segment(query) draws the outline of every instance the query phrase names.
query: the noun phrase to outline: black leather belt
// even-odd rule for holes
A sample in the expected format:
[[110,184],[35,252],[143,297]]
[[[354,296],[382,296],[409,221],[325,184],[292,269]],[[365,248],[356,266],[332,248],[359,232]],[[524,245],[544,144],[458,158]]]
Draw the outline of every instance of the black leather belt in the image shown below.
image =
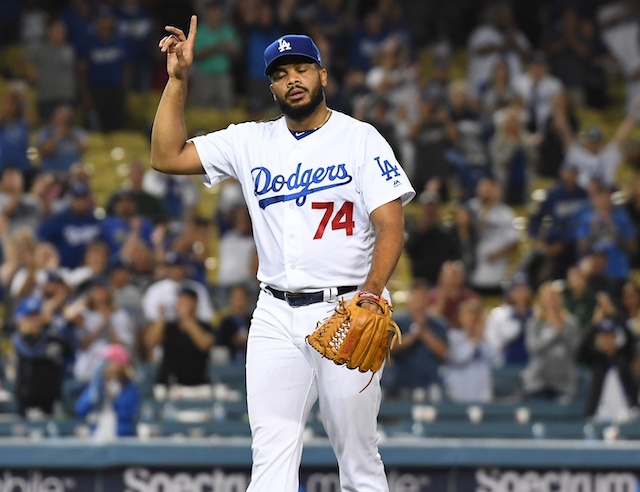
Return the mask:
[[321,302],[327,300],[325,297],[325,292],[330,291],[336,291],[335,295],[339,296],[356,290],[358,286],[343,286],[332,289],[328,289],[321,291],[306,293],[287,292],[278,290],[266,285],[266,289],[274,295],[274,297],[287,302],[292,307],[299,307]]

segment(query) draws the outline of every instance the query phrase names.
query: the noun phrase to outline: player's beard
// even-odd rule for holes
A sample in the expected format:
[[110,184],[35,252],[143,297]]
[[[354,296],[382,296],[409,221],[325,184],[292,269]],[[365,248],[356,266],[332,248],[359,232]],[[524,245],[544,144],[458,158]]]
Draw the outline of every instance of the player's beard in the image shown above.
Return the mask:
[[300,121],[304,120],[313,114],[323,101],[324,99],[324,94],[322,88],[322,86],[319,81],[318,84],[309,92],[310,98],[309,103],[294,106],[287,103],[286,100],[276,96],[276,100],[283,114],[292,120],[296,121]]

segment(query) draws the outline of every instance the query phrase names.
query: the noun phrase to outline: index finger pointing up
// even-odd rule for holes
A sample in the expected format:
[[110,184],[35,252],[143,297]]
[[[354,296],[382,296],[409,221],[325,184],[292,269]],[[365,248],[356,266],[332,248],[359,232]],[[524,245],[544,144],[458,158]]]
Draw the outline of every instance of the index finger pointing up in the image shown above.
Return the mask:
[[195,42],[195,39],[197,31],[197,17],[196,15],[192,15],[190,19],[190,25],[187,40],[192,46]]

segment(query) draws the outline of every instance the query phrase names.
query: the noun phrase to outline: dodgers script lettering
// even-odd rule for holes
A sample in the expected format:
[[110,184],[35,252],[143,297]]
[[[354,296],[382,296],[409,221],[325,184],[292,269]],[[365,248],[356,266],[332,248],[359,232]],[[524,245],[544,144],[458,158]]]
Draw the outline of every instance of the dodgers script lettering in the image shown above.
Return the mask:
[[[269,169],[263,166],[252,168],[251,172],[254,182],[254,193],[257,197],[268,196],[259,200],[259,206],[263,209],[272,204],[294,200],[299,207],[305,204],[307,195],[335,187],[345,185],[351,182],[353,178],[348,172],[344,163],[325,167],[310,168],[303,170],[300,162],[293,173],[288,176],[277,174],[273,175]],[[284,190],[291,193],[279,193]]]

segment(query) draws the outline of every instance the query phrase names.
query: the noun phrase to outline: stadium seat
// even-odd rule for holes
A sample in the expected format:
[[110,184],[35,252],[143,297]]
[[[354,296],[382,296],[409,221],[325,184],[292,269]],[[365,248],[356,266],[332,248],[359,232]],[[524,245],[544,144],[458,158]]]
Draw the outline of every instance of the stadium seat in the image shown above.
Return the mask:
[[250,436],[250,430],[248,422],[239,420],[229,420],[215,421],[200,423],[190,423],[173,420],[162,420],[158,422],[159,434],[164,437],[176,436],[201,437],[209,437],[218,436],[222,437],[241,436],[246,437]]
[[520,391],[521,391],[521,381],[520,374],[523,368],[518,366],[504,366],[502,367],[494,368],[492,374],[493,376],[494,394],[496,398],[512,397]]
[[209,365],[209,374],[210,380],[213,384],[220,383],[226,384],[235,389],[241,388],[244,389],[245,385],[245,366],[238,364],[228,364],[224,365]]
[[519,424],[515,422],[484,422],[476,423],[466,422],[437,421],[430,423],[420,423],[413,427],[414,433],[426,437],[455,438],[505,438],[503,439],[518,438],[526,439],[532,437],[532,426],[528,424]]
[[156,364],[148,362],[141,362],[136,365],[136,382],[142,398],[148,398],[153,396],[153,387],[155,383],[157,368]]
[[384,422],[394,421],[408,419],[412,419],[412,409],[415,404],[410,400],[382,400],[379,415],[379,421]]

